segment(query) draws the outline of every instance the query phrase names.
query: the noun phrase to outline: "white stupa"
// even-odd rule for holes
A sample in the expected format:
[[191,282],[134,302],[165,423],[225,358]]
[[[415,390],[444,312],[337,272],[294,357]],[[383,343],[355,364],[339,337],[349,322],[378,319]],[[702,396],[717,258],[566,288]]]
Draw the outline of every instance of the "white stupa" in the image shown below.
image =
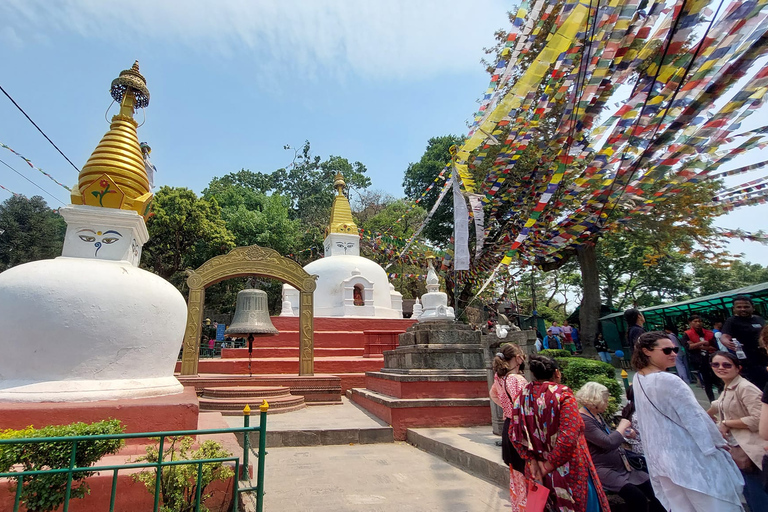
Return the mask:
[[152,196],[136,131],[138,124],[133,117],[134,109],[149,104],[149,93],[137,63],[112,83],[112,97],[121,104],[120,112],[113,117],[110,128],[80,172],[78,184],[72,189],[72,205],[59,209],[67,224],[62,256],[52,260],[36,261],[14,267],[0,273],[0,402],[71,402],[153,397],[181,393],[184,388],[174,376],[174,368],[186,325],[187,309],[185,300],[176,288],[159,276],[138,268],[142,246],[149,239],[145,222]]
[[451,321],[455,320],[455,313],[453,307],[448,306],[448,298],[446,293],[439,291],[439,279],[433,265],[434,256],[429,252],[427,256],[428,266],[428,272],[426,282],[427,293],[423,294],[418,309],[414,307],[414,317],[420,322],[443,321]]
[[[324,243],[324,257],[308,264],[304,268],[308,273],[318,275],[317,286],[314,296],[314,317],[351,317],[402,318],[402,295],[389,283],[386,271],[375,262],[360,256],[360,239],[357,227],[353,219],[349,202],[343,191],[345,184],[342,175],[338,173],[333,184],[337,191],[332,208],[330,223]],[[280,316],[298,316],[299,302],[299,291],[289,285],[283,285],[283,308]]]

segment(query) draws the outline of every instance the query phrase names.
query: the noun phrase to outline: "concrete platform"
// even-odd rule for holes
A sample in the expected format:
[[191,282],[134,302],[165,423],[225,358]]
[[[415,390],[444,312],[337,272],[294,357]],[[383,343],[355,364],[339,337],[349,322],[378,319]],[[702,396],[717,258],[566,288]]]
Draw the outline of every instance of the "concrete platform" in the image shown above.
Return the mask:
[[[267,422],[267,447],[341,445],[383,443],[393,443],[393,428],[343,397],[340,405],[310,407],[297,411],[275,416],[269,416]],[[242,416],[224,416],[225,421],[232,427],[239,427],[243,425]],[[258,446],[259,434],[251,434],[251,446]],[[258,413],[252,415],[252,424],[256,424],[259,418]],[[238,439],[242,444],[242,435]]]
[[265,510],[291,510],[315,512],[401,512],[484,512],[511,511],[508,489],[471,475],[440,459],[406,444],[398,443],[347,446],[293,447],[272,448],[266,458]]
[[407,443],[449,462],[470,474],[486,479],[506,489],[509,485],[509,469],[501,459],[501,447],[494,444],[501,439],[492,433],[490,425],[481,427],[443,428],[425,428],[407,429]]

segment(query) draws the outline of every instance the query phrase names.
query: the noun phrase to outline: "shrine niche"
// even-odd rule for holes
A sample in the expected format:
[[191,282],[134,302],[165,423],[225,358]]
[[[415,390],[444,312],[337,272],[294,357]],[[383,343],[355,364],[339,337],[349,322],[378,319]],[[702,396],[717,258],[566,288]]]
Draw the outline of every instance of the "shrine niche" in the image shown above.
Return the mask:
[[282,256],[274,250],[253,245],[235,248],[227,254],[214,257],[195,270],[187,270],[187,283],[189,290],[187,323],[184,336],[181,375],[198,375],[198,368],[200,341],[206,288],[227,279],[256,275],[277,279],[299,290],[299,328],[300,334],[299,375],[314,375],[313,320],[314,311],[313,298],[317,276],[307,273],[297,262]]

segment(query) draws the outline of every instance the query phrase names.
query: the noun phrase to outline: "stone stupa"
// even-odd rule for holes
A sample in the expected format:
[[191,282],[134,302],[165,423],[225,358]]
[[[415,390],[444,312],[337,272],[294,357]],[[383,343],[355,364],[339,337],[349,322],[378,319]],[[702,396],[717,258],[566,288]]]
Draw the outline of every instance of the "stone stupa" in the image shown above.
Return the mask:
[[[184,388],[174,376],[174,367],[181,344],[187,318],[186,302],[177,289],[159,276],[138,268],[143,244],[149,239],[145,221],[153,198],[138,137],[134,111],[149,104],[149,92],[136,62],[131,69],[125,70],[112,82],[111,94],[120,107],[109,128],[82,169],[71,196],[72,204],[59,209],[67,228],[61,257],[19,265],[0,274],[0,405],[11,403],[111,401],[115,410],[149,403],[142,400],[181,394]],[[75,409],[63,406],[43,407],[55,422],[60,411]],[[190,422],[171,425],[158,418],[155,424],[148,418],[148,426],[190,426]],[[26,409],[30,423],[39,423],[32,407]],[[70,415],[85,420],[82,407]],[[196,426],[196,400],[185,405],[194,410]],[[145,409],[133,413],[152,416]],[[178,399],[165,400],[166,407]],[[111,417],[121,418],[119,413],[109,413]],[[164,415],[173,415],[172,410],[166,409]],[[62,411],[57,420],[65,419]]]

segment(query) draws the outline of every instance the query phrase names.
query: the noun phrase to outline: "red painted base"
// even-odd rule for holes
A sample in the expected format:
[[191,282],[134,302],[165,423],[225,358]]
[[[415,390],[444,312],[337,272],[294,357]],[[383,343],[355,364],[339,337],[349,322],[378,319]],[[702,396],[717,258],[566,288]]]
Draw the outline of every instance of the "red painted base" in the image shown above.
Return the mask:
[[431,381],[425,380],[405,381],[397,379],[381,378],[371,373],[367,373],[365,381],[365,388],[393,397],[405,399],[432,398],[483,398],[488,397],[488,385],[486,379],[480,380]]
[[393,427],[394,439],[402,441],[406,440],[406,432],[408,428],[431,427],[464,427],[489,425],[491,421],[491,410],[488,405],[476,406],[441,406],[407,407],[397,408],[373,401],[362,395],[352,392],[352,400]]
[[123,423],[126,432],[140,432],[182,430],[194,430],[198,424],[198,400],[194,390],[186,389],[183,393],[154,398],[127,399],[90,402],[46,402],[0,403],[0,429],[21,429],[31,425],[37,428],[49,425],[61,425],[76,422],[90,423],[108,419],[119,419]]

